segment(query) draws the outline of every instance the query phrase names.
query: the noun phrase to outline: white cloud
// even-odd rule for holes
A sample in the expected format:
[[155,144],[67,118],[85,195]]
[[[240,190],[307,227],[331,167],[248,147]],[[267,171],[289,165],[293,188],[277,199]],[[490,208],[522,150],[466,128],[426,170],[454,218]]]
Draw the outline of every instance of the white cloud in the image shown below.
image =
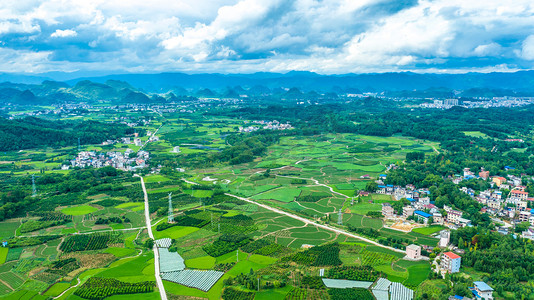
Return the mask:
[[50,35],[51,37],[56,38],[75,37],[77,36],[77,32],[73,30],[69,29],[63,30],[57,29],[55,32]]
[[[23,61],[32,61],[38,68],[48,70],[89,68],[96,69],[179,71],[196,70],[211,72],[238,72],[308,70],[325,73],[368,72],[406,70],[442,70],[453,72],[464,69],[451,61],[466,63],[465,69],[481,70],[515,68],[531,68],[534,55],[534,5],[531,0],[514,0],[512,4],[501,0],[423,0],[415,1],[377,0],[165,0],[130,0],[126,6],[124,0],[19,0],[0,4],[0,29],[4,56],[7,50],[15,61],[18,53]],[[67,42],[69,52],[79,45],[81,51],[88,51],[83,63],[69,60],[73,55],[65,50]],[[21,64],[12,63],[13,71],[25,71]],[[14,50],[37,48],[45,44],[47,51]]]
[[522,44],[521,57],[526,60],[534,60],[534,35],[530,35],[524,40]]

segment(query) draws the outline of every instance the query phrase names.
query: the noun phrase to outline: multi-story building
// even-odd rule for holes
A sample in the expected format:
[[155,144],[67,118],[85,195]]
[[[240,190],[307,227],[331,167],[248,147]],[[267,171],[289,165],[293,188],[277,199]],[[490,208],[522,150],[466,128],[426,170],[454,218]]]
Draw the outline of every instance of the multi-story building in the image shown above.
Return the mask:
[[406,247],[406,256],[410,259],[418,260],[421,256],[421,247],[413,244],[412,244]]
[[408,217],[413,215],[415,210],[415,208],[411,206],[406,206],[404,207],[403,208],[403,217],[407,218]]
[[459,272],[461,264],[461,257],[458,255],[452,252],[446,252],[441,255],[441,263],[440,267],[444,270],[449,273],[454,273]]
[[499,188],[502,184],[506,183],[506,178],[502,177],[501,177],[495,176],[497,177],[493,177],[492,180]]
[[463,214],[461,211],[453,210],[449,210],[447,214],[447,222],[455,224],[457,224],[459,223],[459,219],[461,218]]
[[529,222],[531,216],[531,212],[525,211],[521,211],[519,214],[518,218],[520,222]]
[[515,189],[511,191],[510,194],[511,197],[518,198],[522,200],[526,200],[528,197],[529,193],[521,190],[517,190]]
[[384,203],[383,205],[382,203],[382,214],[386,217],[393,217],[395,214],[395,212],[392,206],[388,203]]
[[444,248],[446,248],[448,245],[450,241],[450,231],[448,230],[444,230],[440,231],[440,236],[439,247]]

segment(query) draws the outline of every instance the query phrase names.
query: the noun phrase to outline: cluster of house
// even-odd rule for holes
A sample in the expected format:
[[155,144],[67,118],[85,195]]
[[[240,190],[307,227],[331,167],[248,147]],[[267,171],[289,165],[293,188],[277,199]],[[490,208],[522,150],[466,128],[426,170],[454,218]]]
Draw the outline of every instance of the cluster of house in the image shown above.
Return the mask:
[[77,157],[70,161],[71,165],[63,165],[61,169],[65,170],[71,167],[77,167],[81,168],[90,167],[99,168],[109,166],[126,171],[132,171],[138,169],[147,167],[146,161],[149,159],[149,152],[145,151],[138,151],[136,155],[131,156],[134,151],[128,148],[124,153],[118,152],[114,152],[98,153],[94,151],[85,151],[79,152]]
[[[439,257],[439,268],[443,274],[447,273],[452,274],[460,271],[461,263],[461,256],[455,253],[449,251],[447,252],[443,252]],[[493,299],[493,288],[484,282],[480,281],[475,281],[474,286],[470,288],[474,298],[456,296],[452,296],[448,299],[459,299],[463,300],[480,299],[489,300]],[[405,259],[412,260],[418,260],[422,259],[421,252],[421,246],[412,244],[406,247],[406,255]],[[440,247],[444,248],[447,246],[450,235],[450,231],[446,230],[441,231]]]
[[[252,121],[252,123],[262,125],[264,126],[248,126],[244,127],[240,126],[239,128],[239,132],[251,132],[256,131],[262,128],[268,130],[286,130],[293,129],[292,125],[289,122],[285,123],[280,123],[280,122],[276,120],[270,121],[266,121],[260,120],[262,121]],[[249,122],[245,121],[245,124]]]
[[[491,182],[491,188],[476,194],[474,190],[463,186],[460,190],[467,194],[483,205],[481,213],[487,213],[493,216],[513,219],[516,223],[529,222],[534,226],[534,214],[528,206],[531,201],[534,201],[534,197],[529,197],[529,194],[522,185],[522,181],[521,177],[512,175],[491,177],[489,171],[485,170],[481,168],[477,175],[468,168],[463,169],[463,176],[458,175],[450,179],[457,184],[464,180],[476,178],[487,180]],[[383,183],[388,176],[382,173],[376,182],[379,184],[376,193],[391,195],[397,200],[404,198],[410,200],[410,205],[404,207],[402,216],[397,216],[389,203],[383,204],[382,213],[387,218],[397,218],[402,217],[407,218],[411,216],[420,221],[426,224],[433,223],[443,224],[453,228],[469,226],[471,222],[462,216],[462,212],[446,206],[444,208],[446,216],[442,215],[437,207],[431,203],[429,198],[430,194],[429,189],[417,189],[412,185],[401,186],[385,185]],[[534,227],[524,234],[534,240]],[[513,167],[506,166],[505,169],[513,169]],[[502,194],[506,191],[509,194]]]
[[534,103],[534,99],[531,97],[495,97],[491,99],[485,98],[481,98],[481,101],[472,100],[468,101],[462,101],[462,103],[459,103],[458,99],[437,99],[430,102],[421,103],[420,107],[425,108],[450,109],[454,106],[460,106],[466,108],[473,108],[482,107],[486,108],[493,107],[518,107],[528,105]]
[[[250,126],[244,127],[240,126],[239,128],[239,132],[251,132],[256,131],[262,128],[268,130],[284,130],[293,129],[293,128],[289,122],[287,123],[280,123],[279,121],[275,120],[273,121],[253,121],[254,124],[259,124],[264,126]],[[244,122],[247,123],[249,122]]]

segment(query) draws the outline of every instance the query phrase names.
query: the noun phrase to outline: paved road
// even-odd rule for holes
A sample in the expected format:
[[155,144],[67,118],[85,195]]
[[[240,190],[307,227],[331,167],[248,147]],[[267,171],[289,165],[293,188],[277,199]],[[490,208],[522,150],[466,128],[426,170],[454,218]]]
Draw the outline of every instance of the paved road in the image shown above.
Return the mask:
[[285,215],[294,219],[299,220],[303,222],[326,230],[331,231],[347,236],[358,239],[377,246],[394,251],[400,253],[405,253],[405,251],[387,246],[381,244],[372,240],[353,234],[337,228],[331,227],[327,225],[319,224],[308,219],[286,212],[263,204],[254,201],[247,198],[240,197],[232,194],[226,193],[226,195],[254,204],[277,213]]
[[[153,250],[154,254],[155,276],[157,285],[160,292],[161,298],[163,300],[167,300],[166,294],[160,274],[159,257],[158,249],[154,243]],[[148,200],[148,196],[144,182],[143,177],[139,176],[137,174],[133,176],[140,177],[142,187],[144,195],[145,205],[145,218],[148,234],[151,239],[154,239],[151,226],[149,206]]]

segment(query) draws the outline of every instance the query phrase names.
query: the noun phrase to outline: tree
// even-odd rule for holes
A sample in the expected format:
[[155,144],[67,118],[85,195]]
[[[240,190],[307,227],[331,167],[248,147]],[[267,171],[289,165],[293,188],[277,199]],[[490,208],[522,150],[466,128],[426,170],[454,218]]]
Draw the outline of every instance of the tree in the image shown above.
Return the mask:
[[365,190],[369,192],[375,192],[378,188],[378,184],[376,182],[372,181],[371,181],[366,184]]
[[147,239],[144,243],[144,247],[146,247],[148,249],[152,249],[154,245],[154,240],[152,239]]
[[528,222],[521,222],[521,223],[516,225],[515,230],[516,233],[522,233],[522,232],[527,230],[530,226],[530,223]]

